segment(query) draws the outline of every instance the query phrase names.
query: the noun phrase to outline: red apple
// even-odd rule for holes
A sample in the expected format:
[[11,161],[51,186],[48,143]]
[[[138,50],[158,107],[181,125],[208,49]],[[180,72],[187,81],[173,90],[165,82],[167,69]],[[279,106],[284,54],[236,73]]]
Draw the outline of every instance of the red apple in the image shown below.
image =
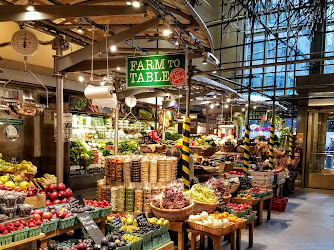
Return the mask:
[[21,222],[21,224],[25,226],[26,225],[26,221],[22,219],[20,222]]
[[18,228],[19,227],[23,224],[20,223],[20,221],[16,221],[14,224],[14,226]]
[[61,204],[61,201],[58,199],[57,199],[53,201],[52,204],[53,205]]
[[48,195],[46,191],[42,190],[41,191],[40,189],[39,194],[42,194],[46,196],[47,199]]
[[50,193],[54,192],[56,188],[56,185],[52,184],[51,184],[47,187],[47,191]]
[[0,224],[0,233],[3,233],[6,229],[6,227],[2,224]]
[[52,203],[48,198],[46,201],[46,206],[51,206],[52,204]]
[[65,191],[66,187],[64,184],[65,183],[59,183],[57,186],[57,190],[60,191]]
[[66,195],[68,199],[72,197],[72,193],[73,194],[71,189],[69,188],[68,188],[65,190],[66,194]]
[[34,214],[38,214],[38,215],[42,216],[43,212],[42,210],[38,209],[37,209],[33,211]]
[[42,225],[41,224],[41,220],[38,220],[35,222],[36,226]]
[[34,196],[35,195],[34,191],[30,190],[27,192],[27,196],[30,197]]
[[6,186],[4,184],[0,184],[0,190],[6,190]]
[[68,203],[68,199],[66,198],[65,198],[61,200],[61,203]]
[[66,214],[66,213],[62,211],[59,211],[56,213],[57,217],[62,219],[65,218]]
[[58,192],[56,191],[53,192],[48,194],[49,197],[51,201],[53,201],[57,199],[58,197]]
[[33,222],[30,222],[28,225],[29,228],[34,227],[37,225]]
[[45,212],[42,214],[42,218],[44,219],[48,219],[48,220],[52,218],[52,213],[50,212]]
[[58,193],[59,199],[63,199],[67,197],[66,192],[64,191],[59,191]]
[[34,214],[33,217],[35,221],[41,220],[41,216],[38,214]]

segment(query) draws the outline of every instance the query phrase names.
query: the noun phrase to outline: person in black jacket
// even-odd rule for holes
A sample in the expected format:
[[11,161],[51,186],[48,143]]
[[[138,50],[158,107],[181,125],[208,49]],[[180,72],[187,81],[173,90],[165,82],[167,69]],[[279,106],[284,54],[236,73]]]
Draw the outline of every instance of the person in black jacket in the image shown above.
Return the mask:
[[328,169],[333,169],[333,165],[334,149],[334,136],[333,134],[330,138],[330,143],[328,147],[326,147],[326,163],[325,168]]

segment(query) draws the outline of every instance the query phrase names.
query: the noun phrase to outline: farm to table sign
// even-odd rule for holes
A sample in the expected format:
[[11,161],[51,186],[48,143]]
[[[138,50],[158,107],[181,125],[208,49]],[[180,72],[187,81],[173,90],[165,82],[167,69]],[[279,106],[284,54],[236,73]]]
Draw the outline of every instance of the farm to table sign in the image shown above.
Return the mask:
[[155,87],[174,86],[183,85],[186,83],[187,75],[187,65],[186,54],[182,53],[178,54],[151,55],[147,56],[127,57],[127,88],[144,87]]

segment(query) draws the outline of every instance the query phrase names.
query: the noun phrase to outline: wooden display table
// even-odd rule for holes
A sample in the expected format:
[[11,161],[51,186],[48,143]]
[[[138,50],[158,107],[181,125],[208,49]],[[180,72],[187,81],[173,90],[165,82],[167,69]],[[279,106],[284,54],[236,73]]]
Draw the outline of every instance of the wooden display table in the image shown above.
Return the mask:
[[[9,244],[2,246],[0,246],[0,250],[13,248],[14,249],[19,246],[22,245],[30,243],[36,240],[38,240],[45,237],[45,235],[46,234],[42,233],[39,235],[34,237],[30,237],[26,239],[19,241],[13,242]],[[31,247],[27,247],[27,249],[31,249]]]
[[174,245],[173,241],[171,241],[163,245],[158,248],[154,249],[157,250],[172,250],[174,249]]
[[201,245],[200,250],[204,249],[203,248],[204,242],[204,236],[208,236],[212,240],[214,244],[214,248],[208,248],[216,250],[220,250],[220,246],[221,238],[227,235],[230,235],[231,238],[230,239],[231,246],[230,247],[231,250],[235,250],[236,248],[235,242],[236,232],[235,230],[232,231],[223,235],[215,235],[202,231],[195,230],[191,229],[186,230],[191,233],[191,250],[196,250],[196,239],[198,235],[200,235],[201,241]]
[[[56,228],[58,229],[54,230],[43,235],[45,236],[38,239],[38,243],[39,247],[44,248],[45,248],[49,245],[48,244],[49,239],[59,235],[61,235],[68,232],[72,230],[75,230],[83,227],[81,223],[79,223],[75,225],[74,226],[63,229]],[[106,215],[105,217],[101,217],[94,219],[95,223],[99,226],[104,236],[105,234],[105,221],[107,217]]]
[[186,223],[184,222],[170,222],[169,229],[169,230],[174,231],[178,233],[178,250],[184,250],[185,246],[185,242],[184,240],[186,229]]
[[270,220],[271,218],[271,212],[272,202],[273,194],[263,197],[261,197],[260,200],[257,205],[254,206],[254,207],[257,212],[257,217],[256,224],[257,226],[262,224],[263,216],[264,204],[266,201],[267,205],[267,220]]
[[[253,220],[247,222],[245,226],[245,228],[248,224],[249,234],[249,239],[248,244],[249,242],[249,247],[247,248],[252,248],[253,244],[253,240],[254,230],[255,220],[257,219],[253,219]],[[241,234],[242,228],[240,228],[236,230],[236,250],[240,250],[241,248]]]

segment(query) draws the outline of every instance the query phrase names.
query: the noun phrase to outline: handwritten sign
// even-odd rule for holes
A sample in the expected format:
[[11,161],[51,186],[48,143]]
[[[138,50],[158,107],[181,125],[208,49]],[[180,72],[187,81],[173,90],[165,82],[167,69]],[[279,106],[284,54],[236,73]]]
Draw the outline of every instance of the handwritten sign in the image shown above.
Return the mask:
[[115,229],[118,229],[122,227],[122,222],[119,216],[112,219],[112,221],[113,225]]
[[145,213],[142,213],[138,215],[134,218],[137,220],[139,226],[144,226],[148,224],[148,221],[146,216]]
[[218,199],[219,204],[218,207],[220,210],[221,211],[223,211],[225,207],[225,202],[223,198],[223,196],[220,196]]
[[76,208],[83,207],[85,204],[83,200],[82,195],[78,195],[74,198],[73,196],[69,201],[69,204],[71,208]]
[[89,235],[91,236],[95,243],[100,245],[101,244],[101,240],[104,236],[100,229],[99,228],[91,217],[87,212],[83,212],[78,214],[77,215],[78,219],[86,230]]

